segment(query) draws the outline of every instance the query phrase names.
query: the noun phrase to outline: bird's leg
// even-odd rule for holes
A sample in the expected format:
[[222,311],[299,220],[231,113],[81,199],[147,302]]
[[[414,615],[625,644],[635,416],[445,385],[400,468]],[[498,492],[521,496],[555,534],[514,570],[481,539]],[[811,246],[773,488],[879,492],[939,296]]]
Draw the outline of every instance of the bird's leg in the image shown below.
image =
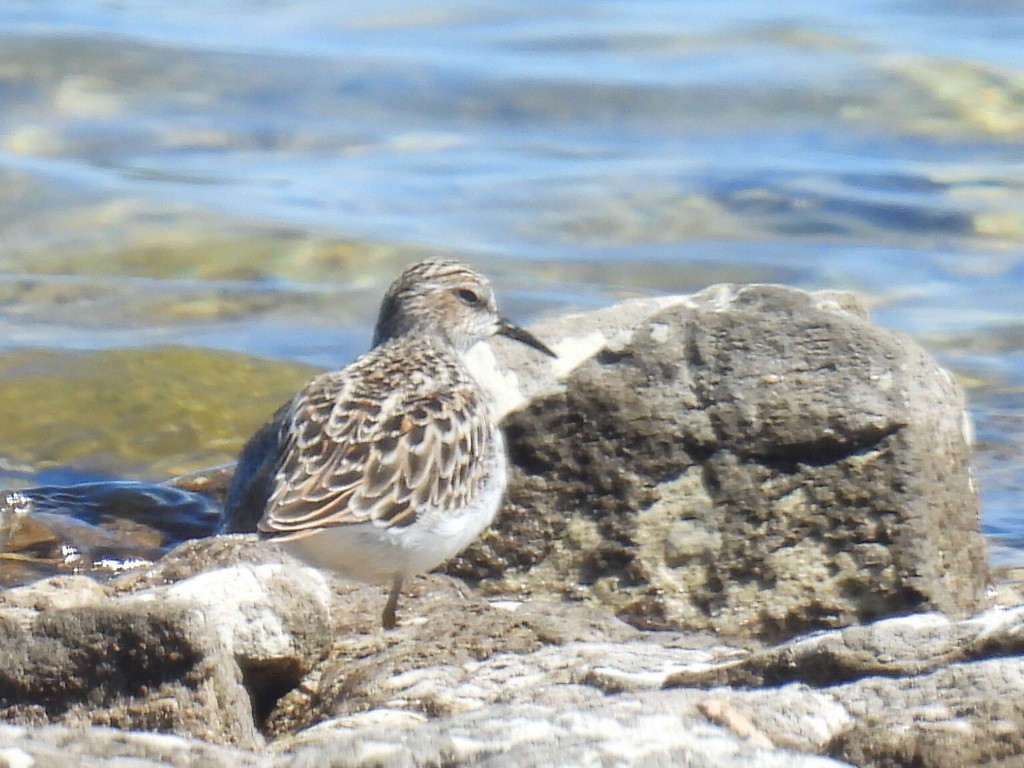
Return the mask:
[[390,593],[383,613],[382,620],[383,628],[387,630],[395,629],[396,623],[396,612],[397,604],[403,580],[403,576],[396,576],[393,580]]

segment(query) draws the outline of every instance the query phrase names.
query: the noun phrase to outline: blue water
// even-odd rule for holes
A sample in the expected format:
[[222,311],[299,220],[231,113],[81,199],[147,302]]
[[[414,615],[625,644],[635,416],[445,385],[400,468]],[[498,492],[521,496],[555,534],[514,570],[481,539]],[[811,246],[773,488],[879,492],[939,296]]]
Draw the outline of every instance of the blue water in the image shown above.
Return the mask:
[[[962,378],[977,422],[985,525],[998,560],[1024,562],[1024,106],[1024,5],[1009,0],[830,3],[604,1],[515,4],[492,2],[227,2],[0,2],[0,348],[43,346],[72,349],[175,343],[193,344],[333,366],[364,349],[380,282],[414,257],[442,253],[470,260],[495,275],[507,310],[519,319],[603,305],[625,295],[694,290],[715,281],[776,281],[807,288],[844,288],[862,294],[879,324],[914,335]],[[166,265],[112,255],[172,241],[184,231],[196,242],[225,237],[224,256],[207,252]],[[256,308],[201,316],[165,310],[166,305],[249,299]],[[279,253],[239,265],[232,241],[281,238]],[[324,260],[299,244],[355,242],[357,255]]]

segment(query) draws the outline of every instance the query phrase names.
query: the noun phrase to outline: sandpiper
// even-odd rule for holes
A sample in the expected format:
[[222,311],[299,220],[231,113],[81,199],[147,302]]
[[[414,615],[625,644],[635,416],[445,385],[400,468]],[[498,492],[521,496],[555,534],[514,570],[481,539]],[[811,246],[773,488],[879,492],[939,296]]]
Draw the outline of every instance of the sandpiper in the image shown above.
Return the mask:
[[223,531],[252,529],[254,520],[259,533],[314,565],[360,581],[391,584],[382,619],[385,629],[394,628],[397,602],[403,579],[433,568],[463,550],[491,523],[502,501],[507,482],[505,446],[489,399],[466,367],[464,356],[474,344],[500,333],[554,358],[554,353],[537,338],[499,315],[490,283],[483,275],[455,261],[433,259],[405,269],[387,291],[378,314],[372,349],[343,370],[318,375],[283,406],[243,449],[225,508]]

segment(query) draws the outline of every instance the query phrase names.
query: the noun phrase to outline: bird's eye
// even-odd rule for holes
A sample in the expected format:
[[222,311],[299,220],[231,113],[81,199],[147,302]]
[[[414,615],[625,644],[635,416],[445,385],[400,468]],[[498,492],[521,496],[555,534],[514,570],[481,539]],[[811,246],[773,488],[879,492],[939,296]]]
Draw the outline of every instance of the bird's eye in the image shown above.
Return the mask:
[[470,289],[463,288],[458,290],[457,293],[459,299],[469,306],[478,306],[481,302],[481,298],[478,293]]

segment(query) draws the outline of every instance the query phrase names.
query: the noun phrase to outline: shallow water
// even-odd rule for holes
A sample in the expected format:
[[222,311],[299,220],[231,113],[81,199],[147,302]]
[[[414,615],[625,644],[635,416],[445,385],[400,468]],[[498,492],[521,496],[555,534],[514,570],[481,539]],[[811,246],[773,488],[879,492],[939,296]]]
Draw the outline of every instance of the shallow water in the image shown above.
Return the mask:
[[[155,479],[230,459],[248,433],[309,370],[342,364],[366,347],[375,306],[384,285],[404,264],[426,255],[446,254],[470,261],[495,277],[506,312],[519,320],[610,303],[621,296],[690,291],[716,281],[763,281],[852,290],[866,298],[878,323],[914,335],[954,371],[967,388],[978,429],[977,463],[995,560],[1024,563],[1024,9],[1018,2],[862,2],[856,7],[821,3],[559,2],[533,6],[481,1],[353,3],[222,0],[216,3],[33,2],[0,3],[0,377],[6,414],[0,422],[0,480],[4,486],[104,477]],[[270,374],[236,352],[278,361]]]

